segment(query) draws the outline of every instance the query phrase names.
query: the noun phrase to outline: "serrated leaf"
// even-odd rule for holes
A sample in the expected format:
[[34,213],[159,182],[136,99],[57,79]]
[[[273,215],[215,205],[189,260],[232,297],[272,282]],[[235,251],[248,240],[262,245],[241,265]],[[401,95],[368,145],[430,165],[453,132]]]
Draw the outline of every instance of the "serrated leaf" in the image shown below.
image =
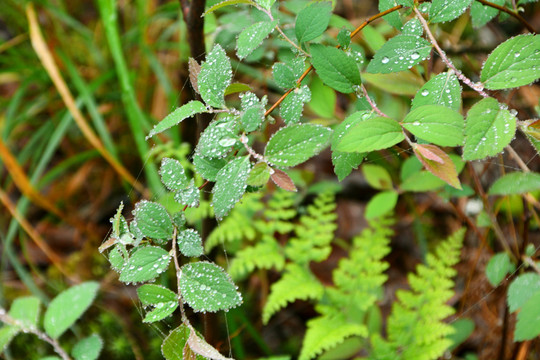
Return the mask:
[[314,2],[299,12],[296,19],[295,28],[296,37],[299,43],[310,41],[323,34],[328,26],[330,20],[332,8],[332,2]]
[[448,72],[437,75],[424,84],[420,90],[416,94],[411,105],[411,110],[424,105],[440,105],[445,106],[455,111],[459,111],[461,107],[461,87],[455,75],[451,72]]
[[312,57],[311,62],[323,82],[334,89],[344,93],[350,93],[355,91],[355,86],[361,84],[361,79],[357,64],[353,58],[346,55],[343,51],[333,47],[325,46],[318,44],[313,44],[310,49]]
[[244,156],[233,159],[224,167],[218,173],[216,182],[212,190],[213,195],[212,204],[214,208],[215,216],[219,219],[223,218],[242,197],[245,191],[247,185],[246,182],[251,168],[251,164],[249,161],[249,156]]
[[163,342],[162,341],[161,350],[162,354],[166,360],[184,360],[183,354],[183,350],[186,344],[189,337],[191,331],[189,327],[183,324],[182,324],[170,332]]
[[208,158],[203,156],[199,154],[195,154],[193,158],[193,164],[198,174],[202,176],[205,179],[211,181],[216,181],[218,172],[228,163],[225,159],[217,158]]
[[261,125],[264,119],[265,110],[266,102],[266,96],[260,101],[257,96],[251,92],[247,92],[247,93],[240,95],[242,109],[243,113],[240,120],[243,127],[246,132],[251,132],[258,129]]
[[167,211],[163,205],[145,200],[142,200],[137,203],[133,212],[137,226],[144,236],[149,238],[167,240],[172,238],[173,230],[173,226],[172,221]]
[[489,156],[493,156],[499,153],[510,143],[514,136],[516,127],[516,118],[507,109],[502,109],[500,104],[494,98],[485,98],[472,106],[467,115],[465,133],[465,144],[463,150],[463,158],[466,160],[473,160],[482,159]]
[[498,253],[493,256],[489,261],[486,267],[486,276],[491,285],[495,287],[499,285],[506,275],[515,270],[515,265],[511,261],[507,253]]
[[97,360],[103,347],[103,341],[98,334],[93,334],[82,339],[75,344],[73,348],[71,353],[75,360]]
[[263,41],[274,29],[278,22],[277,19],[273,21],[264,21],[256,23],[244,29],[239,35],[237,41],[237,55],[239,59],[243,59],[252,53],[255,49],[261,45]]
[[206,61],[202,64],[198,79],[198,85],[200,94],[202,98],[208,106],[219,108],[225,106],[224,99],[225,90],[231,82],[232,76],[232,70],[230,61],[222,47],[218,44],[216,44],[211,52],[207,56]]
[[299,122],[303,109],[304,104],[310,101],[311,97],[311,93],[309,88],[305,85],[301,86],[303,87],[297,88],[293,91],[281,102],[280,107],[280,115],[283,119],[286,124],[289,125]]
[[352,127],[346,132],[341,140],[337,145],[336,150],[346,152],[354,152],[363,153],[388,148],[404,140],[404,137],[401,126],[395,121],[389,118],[383,117],[377,117],[363,121]]
[[213,263],[200,261],[202,262],[191,263],[181,267],[180,286],[182,297],[195,312],[215,312],[221,310],[228,310],[241,304],[242,300],[240,293],[236,291],[236,287],[226,272],[220,267]]
[[328,145],[333,130],[320,125],[308,124],[298,124],[282,128],[275,133],[270,139],[265,150],[265,158],[272,164],[279,167],[290,167],[295,166],[306,161],[313,156],[317,154]]
[[405,23],[403,27],[402,28],[402,33],[406,35],[422,36],[424,31],[422,26],[420,22],[417,18],[413,18],[406,23]]
[[121,244],[117,244],[116,246],[112,248],[110,252],[108,254],[108,259],[113,269],[114,270],[118,272],[124,267],[126,260],[126,258],[122,250],[126,251],[125,250]]
[[540,35],[524,34],[509,39],[498,46],[487,58],[483,66],[480,78],[487,89],[496,90],[513,88],[529,84],[534,82],[540,78]]
[[275,2],[275,0],[256,0],[256,3],[260,5],[262,7],[268,10],[270,10],[272,6]]
[[218,158],[223,157],[230,151],[232,146],[237,143],[237,132],[238,128],[237,117],[233,116],[226,116],[226,117],[213,121],[209,125],[202,133],[196,148],[196,153],[207,158]]
[[416,108],[407,115],[402,122],[403,127],[419,138],[441,146],[458,146],[463,144],[464,138],[463,134],[465,125],[463,117],[457,112],[447,107],[440,105],[424,105]]
[[505,175],[496,180],[487,193],[490,195],[504,195],[521,194],[538,190],[540,190],[540,174],[531,172],[514,172]]
[[339,31],[339,32],[336,39],[337,40],[340,47],[346,49],[350,46],[351,42],[351,31],[344,27]]
[[159,321],[171,315],[175,311],[178,306],[178,301],[169,301],[167,302],[161,302],[155,305],[154,309],[147,312],[143,320],[144,323],[151,323]]
[[417,157],[422,163],[428,171],[439,178],[444,181],[449,185],[457,189],[462,189],[455,166],[449,156],[442,150],[436,146],[430,145],[414,144],[413,149]]
[[388,93],[400,95],[415,95],[423,84],[424,83],[421,77],[409,71],[401,71],[403,72],[398,72],[386,74],[378,74],[362,73],[362,81],[378,88]]
[[374,73],[388,73],[406,70],[426,59],[430,54],[432,45],[426,40],[418,36],[402,34],[394,37],[389,40],[376,52],[374,57],[368,65],[367,72]]
[[528,301],[531,296],[540,290],[540,275],[535,273],[526,273],[517,277],[510,285],[508,289],[507,296],[507,301],[510,312],[515,312],[520,308]]
[[267,183],[270,178],[270,169],[265,162],[260,162],[255,165],[250,172],[248,177],[246,181],[247,185],[252,186],[263,186]]
[[200,203],[200,190],[195,184],[193,179],[189,182],[188,188],[177,191],[174,197],[175,201],[181,204],[185,205],[189,207],[198,207]]
[[298,78],[291,67],[283,63],[275,63],[272,68],[272,74],[274,79],[278,85],[284,89],[288,89],[292,88],[296,86],[296,82]]
[[176,191],[184,189],[189,185],[189,182],[183,167],[179,161],[171,158],[163,158],[161,164],[160,169],[160,173],[162,182],[168,189],[172,191]]
[[154,127],[146,138],[147,140],[153,136],[166,130],[173,126],[177,125],[184,120],[198,113],[208,112],[203,103],[198,101],[194,100],[178,108],[158,123]]
[[45,331],[51,338],[56,339],[60,336],[77,321],[93,302],[99,288],[98,282],[88,281],[72,287],[60,293],[52,300],[48,306],[44,316],[43,324]]
[[[399,12],[395,11],[392,12],[384,16],[383,17],[384,20],[394,27],[399,30],[402,28],[402,23]],[[382,12],[391,8],[397,5],[398,5],[398,1],[394,0],[379,0],[379,2],[378,6],[379,12]]]
[[197,231],[193,229],[187,229],[178,233],[178,246],[180,251],[184,256],[191,257],[197,257],[202,255],[203,253],[202,241],[201,237]]
[[470,5],[473,0],[432,0],[431,7],[429,11],[429,19],[431,23],[436,23],[449,21],[455,19],[465,12]]
[[383,190],[388,190],[392,188],[392,180],[387,170],[381,166],[377,165],[370,164],[366,164],[362,167],[362,171],[366,180],[370,186],[376,189]]
[[517,316],[517,321],[514,333],[514,341],[520,341],[531,340],[540,335],[540,327],[539,323],[540,315],[540,291],[536,291],[523,306]]
[[21,323],[28,328],[37,327],[39,318],[40,310],[40,301],[37,297],[31,296],[21,297],[15,299],[11,305],[10,309],[8,313],[10,317],[16,320]]
[[177,301],[178,299],[177,295],[172,291],[165,287],[159,285],[149,284],[145,284],[137,288],[137,293],[141,302],[145,306],[152,305],[156,305],[162,302]]
[[234,360],[229,358],[224,357],[221,353],[212,346],[206,342],[203,338],[199,337],[192,327],[190,334],[187,340],[187,344],[189,345],[190,350],[197,354],[205,358],[203,359],[220,360]]
[[223,7],[232,5],[243,4],[255,5],[254,1],[248,0],[227,0],[218,3],[210,7],[204,14],[205,16]]
[[[472,4],[470,12],[473,27],[478,28],[483,26],[492,19],[499,13],[499,10],[490,6],[486,6],[475,0]],[[504,6],[506,0],[492,0],[491,2],[497,5]]]
[[232,83],[226,88],[225,92],[225,96],[237,93],[246,92],[251,90],[251,88],[249,85],[242,83]]
[[273,169],[273,171],[271,174],[271,178],[274,183],[279,187],[287,191],[295,192],[298,190],[297,189],[294,183],[287,173],[281,170],[277,169]]
[[311,94],[311,99],[308,105],[311,110],[316,114],[321,117],[330,119],[334,117],[335,109],[337,101],[337,97],[335,91],[329,87],[323,84],[321,80],[316,76],[312,81],[310,86]]
[[170,256],[168,252],[160,247],[152,246],[138,247],[132,254],[122,270],[119,280],[128,283],[133,283],[149,281],[156,278],[167,269],[170,261]]
[[397,203],[398,197],[398,192],[391,190],[389,191],[383,191],[378,193],[373,197],[369,201],[366,207],[365,213],[364,217],[368,220],[378,218],[393,211]]
[[196,93],[199,93],[198,84],[197,80],[200,72],[201,67],[199,63],[194,59],[191,57],[189,57],[188,62],[189,77],[192,87]]
[[431,191],[442,188],[445,184],[444,181],[436,177],[428,171],[419,171],[406,178],[399,186],[402,191],[420,192],[424,192]]

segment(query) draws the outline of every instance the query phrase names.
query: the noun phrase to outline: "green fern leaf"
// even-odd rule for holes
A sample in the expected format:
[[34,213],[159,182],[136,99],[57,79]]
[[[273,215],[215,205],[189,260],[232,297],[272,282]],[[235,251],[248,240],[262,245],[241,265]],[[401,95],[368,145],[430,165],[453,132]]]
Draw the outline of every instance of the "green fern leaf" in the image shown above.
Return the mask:
[[322,297],[324,289],[323,285],[317,280],[307,267],[303,267],[297,264],[292,263],[285,265],[285,272],[282,278],[271,286],[271,292],[264,307],[262,316],[264,324],[267,324],[272,315],[289,304],[297,300],[318,300]]
[[278,271],[283,270],[285,263],[285,259],[281,252],[281,248],[277,242],[272,237],[266,237],[262,241],[254,246],[248,247],[237,252],[229,267],[229,273],[234,280],[240,280],[256,269],[271,269],[273,268]]

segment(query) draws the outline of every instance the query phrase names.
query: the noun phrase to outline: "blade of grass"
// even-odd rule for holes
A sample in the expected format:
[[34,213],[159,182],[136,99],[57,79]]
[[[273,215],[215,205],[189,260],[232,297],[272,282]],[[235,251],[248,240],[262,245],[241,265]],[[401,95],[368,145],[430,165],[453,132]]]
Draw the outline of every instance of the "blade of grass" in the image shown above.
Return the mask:
[[75,121],[85,137],[100,153],[109,163],[121,177],[125,179],[132,186],[140,192],[144,194],[144,187],[110,154],[90,127],[82,114],[75,104],[75,101],[61,75],[58,69],[41,33],[35,11],[32,3],[28,3],[26,7],[26,14],[28,19],[30,30],[30,36],[33,48],[47,71],[66,106],[70,111]]
[[[104,26],[107,39],[114,62],[122,90],[122,101],[126,109],[129,124],[140,156],[144,163],[149,151],[149,147],[145,139],[145,133],[142,126],[145,122],[144,115],[137,102],[135,95],[134,89],[131,83],[128,68],[122,50],[119,32],[117,26],[117,21],[116,2],[113,0],[98,0],[98,5]],[[150,187],[154,194],[159,194],[163,189],[155,163],[150,162],[143,167]]]

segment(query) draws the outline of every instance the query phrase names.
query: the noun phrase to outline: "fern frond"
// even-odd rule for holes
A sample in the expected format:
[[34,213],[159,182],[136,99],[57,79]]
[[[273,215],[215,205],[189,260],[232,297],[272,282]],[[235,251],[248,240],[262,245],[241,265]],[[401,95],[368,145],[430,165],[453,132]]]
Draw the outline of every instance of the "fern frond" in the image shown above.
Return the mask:
[[381,350],[389,351],[394,354],[394,359],[413,360],[431,360],[440,357],[452,343],[445,337],[453,332],[453,328],[441,320],[454,313],[454,309],[445,304],[452,297],[454,284],[451,278],[456,274],[452,267],[459,261],[461,245],[466,230],[462,229],[452,235],[438,246],[434,255],[427,256],[425,265],[418,265],[416,275],[412,274],[408,276],[411,290],[407,291],[399,291],[397,295],[398,301],[394,304],[388,323],[388,341],[386,342],[381,339],[372,342],[376,359],[388,357]]
[[255,245],[243,249],[237,252],[228,269],[229,273],[234,280],[240,280],[256,269],[271,269],[273,268],[278,271],[283,270],[285,263],[285,258],[282,253],[282,249],[273,237],[265,236],[260,242]]
[[320,262],[326,259],[329,255],[331,251],[331,243],[334,238],[334,233],[337,228],[336,222],[337,216],[335,212],[336,207],[334,194],[331,192],[326,192],[318,195],[313,204],[308,206],[307,210],[307,214],[301,217],[300,222],[295,229],[296,237],[290,240],[285,250],[287,257],[295,262],[299,264],[306,264],[311,261]]
[[258,221],[256,225],[257,229],[262,233],[272,235],[276,232],[283,234],[290,233],[294,228],[294,224],[290,221],[297,216],[296,206],[295,201],[298,194],[279,189],[280,190],[275,191],[273,195],[269,200],[264,211],[264,217],[266,221]]
[[309,360],[334,347],[340,344],[347,338],[351,336],[360,336],[365,337],[369,334],[366,326],[362,324],[348,322],[343,314],[338,314],[334,316],[322,316],[307,322],[307,330],[304,339],[303,346],[298,360]]
[[220,244],[226,243],[239,242],[245,239],[250,240],[254,240],[257,233],[252,221],[246,221],[249,219],[253,219],[255,214],[263,209],[264,205],[261,201],[262,193],[251,193],[245,194],[241,202],[237,204],[231,212],[212,232],[208,237],[205,243],[205,252],[208,253],[211,249]]
[[271,292],[264,307],[262,316],[264,324],[268,323],[270,317],[289,303],[299,300],[318,300],[322,297],[324,290],[323,286],[306,267],[294,263],[290,263],[285,266],[285,272],[281,279],[271,286]]

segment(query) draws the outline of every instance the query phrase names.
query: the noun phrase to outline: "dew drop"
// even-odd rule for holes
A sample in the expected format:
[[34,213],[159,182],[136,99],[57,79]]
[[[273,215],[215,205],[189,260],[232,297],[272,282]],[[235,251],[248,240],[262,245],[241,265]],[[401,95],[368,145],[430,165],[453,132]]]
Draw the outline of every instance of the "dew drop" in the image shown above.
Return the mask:
[[389,62],[389,58],[385,56],[385,57],[382,58],[381,61],[383,64],[387,64]]
[[421,94],[423,95],[421,96],[425,96],[429,95],[429,91],[426,89],[424,89]]

